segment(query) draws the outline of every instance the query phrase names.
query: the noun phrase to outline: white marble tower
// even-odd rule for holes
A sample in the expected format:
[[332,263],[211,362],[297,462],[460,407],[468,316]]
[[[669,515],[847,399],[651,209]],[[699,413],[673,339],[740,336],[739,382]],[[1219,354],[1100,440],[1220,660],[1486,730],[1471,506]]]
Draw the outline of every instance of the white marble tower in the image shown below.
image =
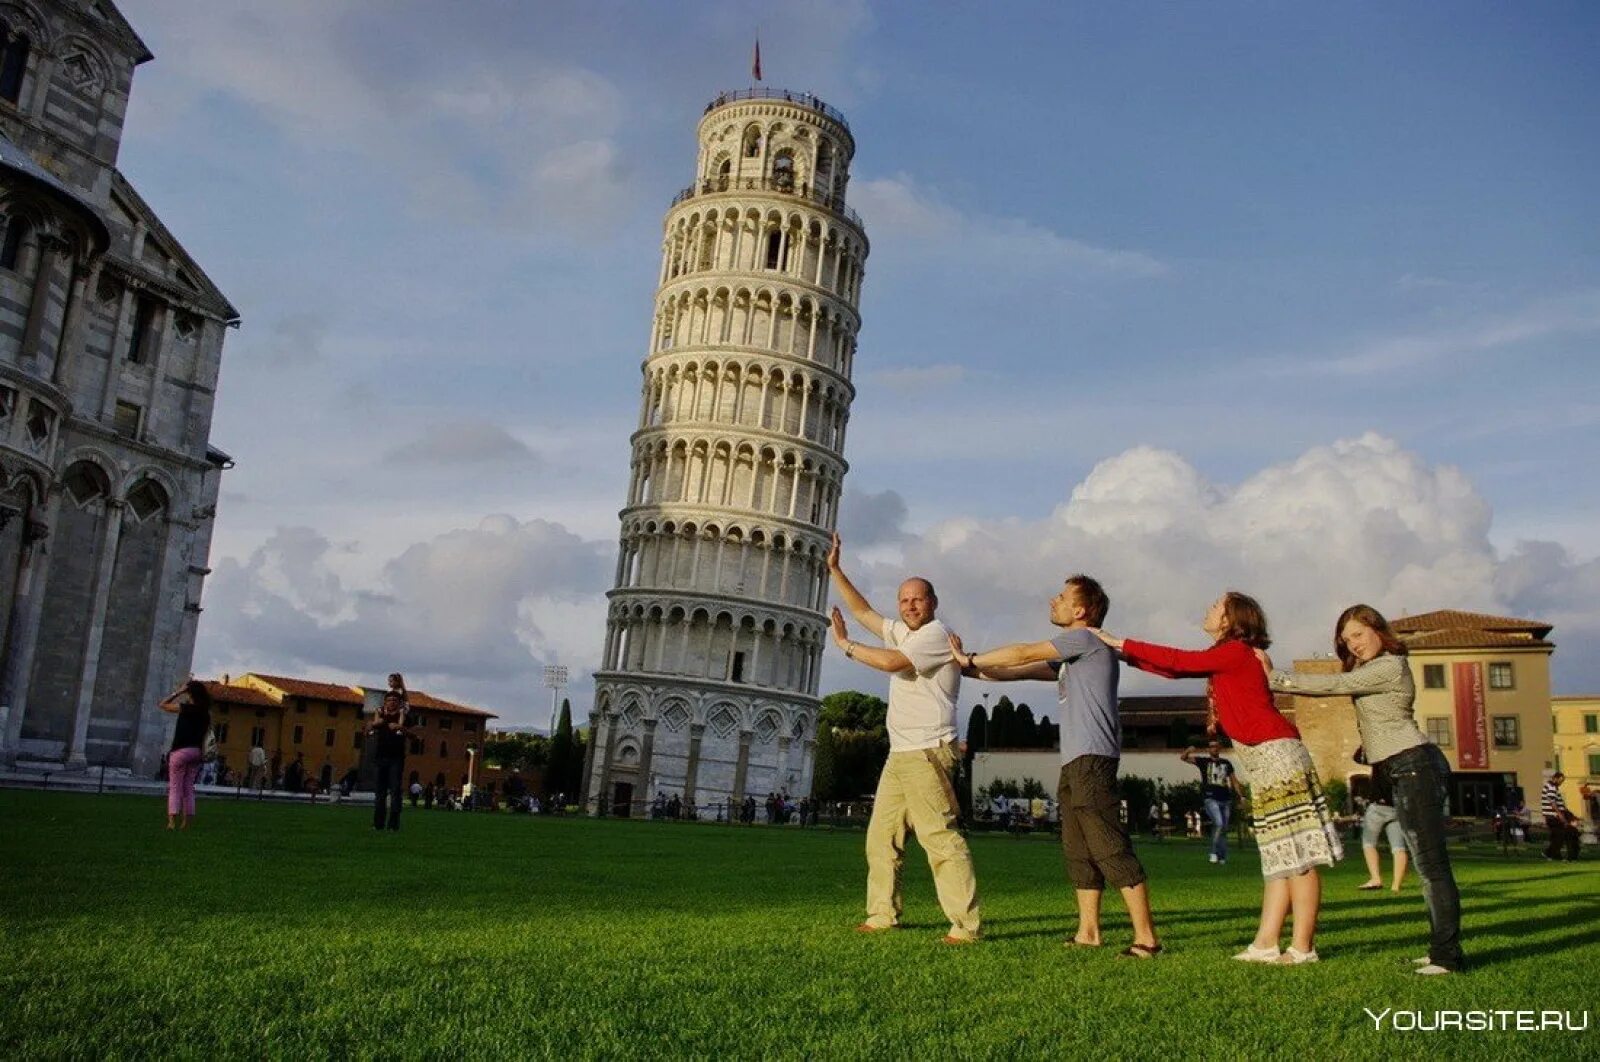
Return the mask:
[[712,817],[721,804],[780,790],[796,797],[810,793],[827,586],[825,558],[847,467],[843,457],[867,238],[861,220],[844,202],[854,141],[843,115],[812,96],[760,88],[717,97],[699,122],[696,180],[675,198],[665,218],[661,268],[632,462],[601,670],[597,672],[584,797],[590,812],[616,812],[665,791]]

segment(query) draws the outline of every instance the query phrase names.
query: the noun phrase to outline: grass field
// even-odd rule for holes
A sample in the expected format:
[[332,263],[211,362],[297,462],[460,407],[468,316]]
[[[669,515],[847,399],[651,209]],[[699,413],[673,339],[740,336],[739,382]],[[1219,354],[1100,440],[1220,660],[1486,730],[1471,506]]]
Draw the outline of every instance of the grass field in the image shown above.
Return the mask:
[[[1418,979],[1406,960],[1424,953],[1425,918],[1414,880],[1403,895],[1357,893],[1359,853],[1328,875],[1319,965],[1276,969],[1228,961],[1252,934],[1261,885],[1253,850],[1213,868],[1195,841],[1141,845],[1168,954],[1146,963],[1062,945],[1071,906],[1054,844],[1036,839],[974,837],[987,939],[973,948],[941,947],[943,925],[920,851],[907,861],[907,929],[868,938],[854,933],[865,881],[859,833],[408,811],[400,834],[373,833],[365,809],[205,801],[193,832],[169,834],[154,798],[0,791],[0,1048],[8,1058],[168,1056],[697,1057],[1145,1057],[1171,1051],[1194,1057],[1597,1057],[1600,954],[1600,864],[1563,865],[1487,852],[1458,857],[1470,974]],[[1404,1010],[1566,1010],[1590,1031],[1379,1032],[1362,1008]],[[1107,939],[1119,947],[1128,939],[1120,904],[1108,902]]]

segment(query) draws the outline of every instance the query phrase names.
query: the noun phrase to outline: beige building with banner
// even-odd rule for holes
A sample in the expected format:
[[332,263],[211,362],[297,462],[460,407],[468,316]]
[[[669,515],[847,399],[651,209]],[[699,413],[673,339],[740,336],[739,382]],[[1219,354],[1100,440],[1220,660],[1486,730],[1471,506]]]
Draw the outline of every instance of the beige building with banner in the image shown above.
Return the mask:
[[[1519,793],[1530,808],[1537,805],[1539,789],[1555,763],[1550,676],[1550,623],[1450,610],[1441,610],[1391,621],[1410,651],[1409,660],[1417,690],[1415,717],[1423,732],[1446,754],[1452,769],[1450,804],[1453,815],[1488,817]],[[1350,698],[1279,695],[1280,706],[1291,713],[1323,778],[1347,779],[1353,794],[1364,793],[1369,771],[1352,759],[1360,740]],[[1340,670],[1338,661],[1330,657],[1295,661],[1296,672],[1322,673]]]

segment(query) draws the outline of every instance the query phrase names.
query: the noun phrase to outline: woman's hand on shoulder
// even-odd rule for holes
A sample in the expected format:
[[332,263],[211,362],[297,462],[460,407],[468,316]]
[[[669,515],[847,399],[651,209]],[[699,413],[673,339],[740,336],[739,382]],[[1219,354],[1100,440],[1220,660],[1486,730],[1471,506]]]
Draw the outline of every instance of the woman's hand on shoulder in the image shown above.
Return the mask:
[[1105,644],[1113,649],[1122,650],[1125,639],[1117,637],[1097,627],[1089,627],[1089,631],[1093,634]]

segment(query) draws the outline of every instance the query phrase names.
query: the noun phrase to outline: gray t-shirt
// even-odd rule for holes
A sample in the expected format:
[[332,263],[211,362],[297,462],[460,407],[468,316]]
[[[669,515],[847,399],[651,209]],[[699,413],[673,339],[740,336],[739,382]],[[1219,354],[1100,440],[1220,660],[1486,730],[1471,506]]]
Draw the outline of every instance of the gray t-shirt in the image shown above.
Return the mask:
[[1091,755],[1120,758],[1121,740],[1118,701],[1119,663],[1114,653],[1093,633],[1083,628],[1071,628],[1061,632],[1052,642],[1063,657],[1058,669],[1058,701],[1061,763],[1065,766],[1082,755]]

